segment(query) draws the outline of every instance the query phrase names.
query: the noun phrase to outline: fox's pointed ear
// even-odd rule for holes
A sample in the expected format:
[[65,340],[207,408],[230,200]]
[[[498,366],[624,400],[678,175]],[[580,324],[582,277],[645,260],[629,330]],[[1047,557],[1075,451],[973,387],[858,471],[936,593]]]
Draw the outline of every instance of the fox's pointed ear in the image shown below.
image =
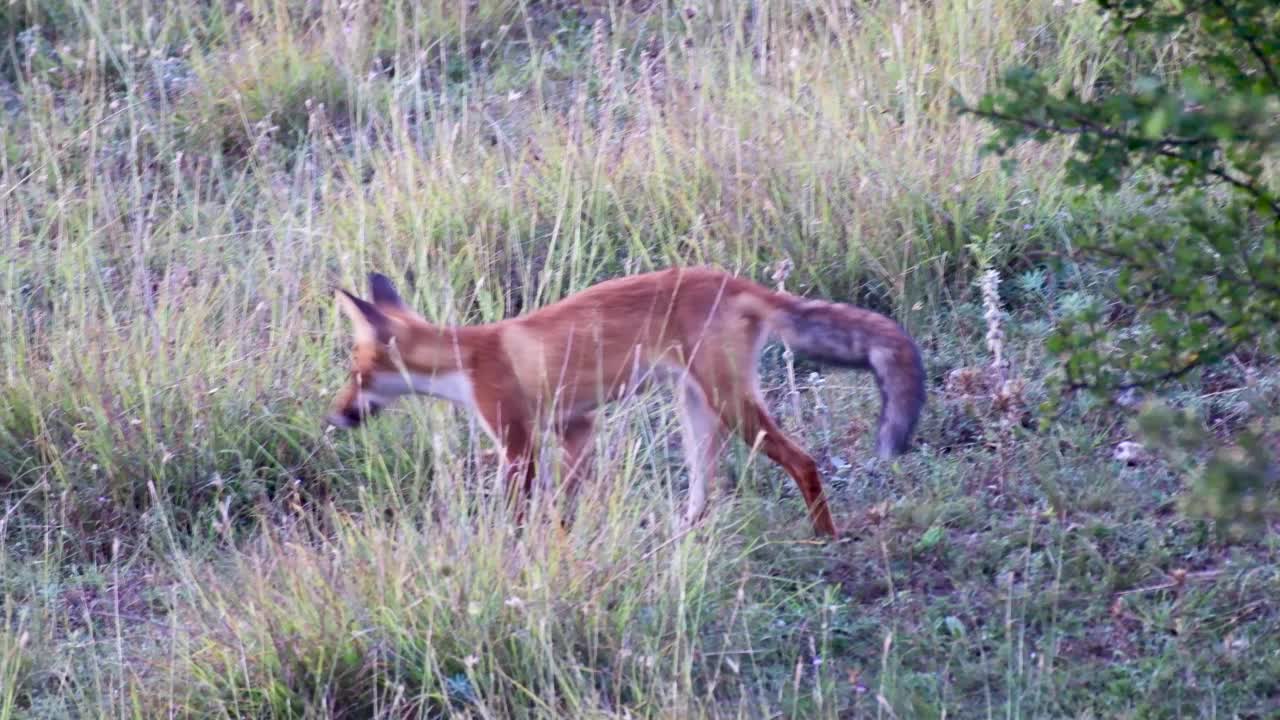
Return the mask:
[[406,305],[395,289],[390,279],[386,276],[373,271],[368,277],[372,297],[374,305],[389,307],[397,309],[405,309]]
[[391,321],[374,305],[361,299],[341,288],[335,288],[335,297],[344,312],[352,322],[356,336],[357,342],[373,342],[384,343],[389,342],[392,335],[391,330]]

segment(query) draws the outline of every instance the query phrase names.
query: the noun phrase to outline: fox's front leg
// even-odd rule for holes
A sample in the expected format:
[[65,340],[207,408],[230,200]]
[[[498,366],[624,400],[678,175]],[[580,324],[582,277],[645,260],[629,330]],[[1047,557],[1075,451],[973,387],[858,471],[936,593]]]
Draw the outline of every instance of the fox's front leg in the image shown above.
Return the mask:
[[558,431],[561,444],[560,473],[560,480],[562,484],[562,493],[567,505],[571,508],[575,502],[584,477],[589,472],[590,458],[590,445],[595,426],[595,413],[589,412],[574,417],[560,424]]
[[522,424],[507,424],[503,439],[505,458],[504,482],[508,509],[513,512],[515,525],[523,525],[526,507],[531,497],[536,472],[531,430]]
[[523,524],[526,503],[532,492],[536,471],[532,425],[526,418],[527,414],[502,402],[500,396],[491,398],[489,402],[477,402],[476,410],[490,434],[499,446],[503,454],[503,480],[507,511],[513,513],[516,525]]

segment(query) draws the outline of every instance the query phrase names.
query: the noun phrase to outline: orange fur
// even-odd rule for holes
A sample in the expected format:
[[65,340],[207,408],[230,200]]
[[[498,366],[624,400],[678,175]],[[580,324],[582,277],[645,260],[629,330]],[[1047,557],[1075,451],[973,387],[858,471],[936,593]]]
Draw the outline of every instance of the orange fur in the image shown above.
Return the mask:
[[594,409],[623,397],[654,376],[673,379],[679,387],[686,453],[691,463],[690,504],[685,520],[692,523],[705,509],[706,487],[728,433],[734,431],[788,471],[804,496],[815,532],[834,536],[835,530],[815,461],[777,426],[764,407],[756,375],[757,358],[768,335],[782,336],[798,351],[845,366],[868,369],[876,373],[883,399],[878,450],[882,456],[904,451],[924,400],[923,370],[916,346],[897,323],[882,315],[845,305],[808,300],[771,291],[751,281],[709,268],[677,268],[608,280],[524,316],[484,325],[445,327],[430,324],[402,302],[385,276],[371,274],[372,303],[340,290],[338,298],[357,330],[351,381],[336,397],[329,421],[350,428],[400,395],[423,394],[445,397],[472,410],[505,452],[509,490],[521,508],[534,480],[534,450],[540,427],[554,428],[564,448],[570,492],[578,483],[578,466],[594,426]]

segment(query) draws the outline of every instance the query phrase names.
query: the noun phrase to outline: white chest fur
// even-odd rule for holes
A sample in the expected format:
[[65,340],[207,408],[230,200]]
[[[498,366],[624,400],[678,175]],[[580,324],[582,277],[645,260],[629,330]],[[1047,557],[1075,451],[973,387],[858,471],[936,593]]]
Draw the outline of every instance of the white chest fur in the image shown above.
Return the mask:
[[409,378],[413,391],[420,394],[425,394],[444,399],[471,408],[475,403],[473,386],[466,374],[462,372],[456,371],[431,375],[415,373],[410,373]]
[[421,394],[448,400],[471,409],[475,404],[473,388],[465,373],[455,371],[435,374],[385,372],[377,374],[374,385],[366,391],[387,398],[411,394]]

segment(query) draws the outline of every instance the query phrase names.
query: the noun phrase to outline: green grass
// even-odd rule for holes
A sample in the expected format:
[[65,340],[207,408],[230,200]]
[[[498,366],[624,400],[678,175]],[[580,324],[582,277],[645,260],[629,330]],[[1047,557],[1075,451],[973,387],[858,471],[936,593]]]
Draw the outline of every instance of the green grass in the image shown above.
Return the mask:
[[[1077,402],[1043,432],[1014,416],[1043,400],[1046,332],[1062,307],[1090,291],[1106,269],[1048,264],[1082,233],[1105,232],[1105,218],[1140,208],[1122,195],[1075,205],[1062,182],[1062,147],[1025,146],[1012,176],[978,153],[987,128],[950,110],[951,93],[976,98],[1012,60],[1029,58],[1085,92],[1175,56],[1167,47],[1139,59],[1117,53],[1090,7],[1056,2],[808,3],[564,3],[102,2],[0,3],[0,471],[0,717],[1037,717],[1268,716],[1279,708],[1278,546],[1274,533],[1231,542],[1178,508],[1184,481],[1158,458],[1130,468],[1109,458],[1130,427],[1122,411]],[[924,348],[932,393],[915,452],[892,464],[868,462],[876,394],[867,378],[798,367],[801,416],[796,417],[777,349],[763,363],[771,406],[823,466],[844,540],[812,543],[800,499],[777,470],[739,447],[729,464],[739,483],[695,533],[675,535],[685,477],[666,393],[612,411],[598,440],[598,478],[567,534],[538,523],[517,535],[496,501],[497,477],[473,425],[444,406],[412,402],[354,435],[327,433],[320,419],[343,374],[349,330],[329,298],[332,284],[361,287],[367,270],[389,272],[424,315],[446,322],[489,321],[539,306],[606,277],[682,263],[711,263],[765,282],[782,259],[792,260],[789,290],[874,306],[902,319]],[[1002,413],[986,388],[966,394],[950,372],[991,362],[976,279],[984,265],[1001,271],[1010,370],[1027,383],[1012,413]],[[1229,368],[1170,392],[1213,424],[1237,424],[1278,405],[1273,372]]]

